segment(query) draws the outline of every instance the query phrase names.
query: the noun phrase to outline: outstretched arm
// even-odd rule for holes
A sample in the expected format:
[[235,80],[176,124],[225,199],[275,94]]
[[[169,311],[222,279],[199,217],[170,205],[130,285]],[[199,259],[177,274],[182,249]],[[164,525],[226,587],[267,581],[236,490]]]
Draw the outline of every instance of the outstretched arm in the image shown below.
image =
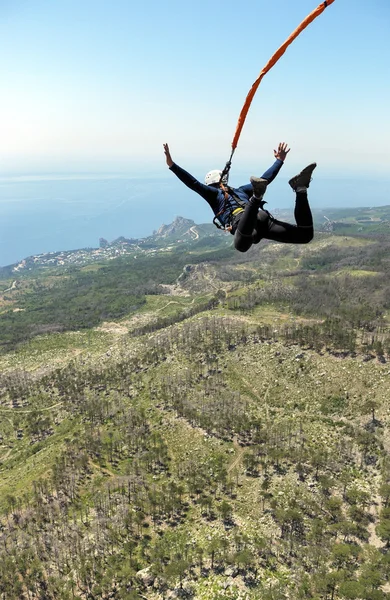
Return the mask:
[[290,150],[285,142],[281,142],[283,143],[279,143],[277,151],[274,148],[274,156],[276,160],[272,166],[262,175],[262,178],[267,179],[269,185],[275,178],[279,172]]
[[167,165],[169,168],[187,187],[201,195],[210,205],[214,210],[218,195],[218,189],[201,183],[196,178],[176,164],[172,159],[168,144],[164,142],[163,146]]
[[[290,150],[285,142],[281,142],[283,143],[279,143],[277,150],[274,149],[274,156],[276,160],[270,168],[266,172],[262,174],[262,178],[267,180],[269,185],[273,181],[279,172],[283,164],[286,157]],[[245,185],[238,188],[243,191],[247,194],[248,198],[252,196],[253,190],[251,183]]]

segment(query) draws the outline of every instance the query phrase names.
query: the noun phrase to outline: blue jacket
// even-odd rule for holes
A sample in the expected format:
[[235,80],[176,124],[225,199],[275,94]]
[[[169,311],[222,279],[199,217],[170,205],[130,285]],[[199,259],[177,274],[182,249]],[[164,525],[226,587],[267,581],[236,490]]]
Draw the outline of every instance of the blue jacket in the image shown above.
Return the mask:
[[[229,199],[226,203],[224,192],[220,188],[204,184],[195,179],[193,176],[176,164],[175,163],[169,168],[186,186],[196,192],[206,200],[222,225],[228,225],[231,220],[231,212],[240,206],[233,196],[229,195]],[[251,183],[236,188],[232,188],[235,195],[237,195],[241,201],[247,203],[254,192]],[[269,184],[273,181],[279,172],[283,164],[283,160],[277,159],[274,163],[261,177],[267,179]]]

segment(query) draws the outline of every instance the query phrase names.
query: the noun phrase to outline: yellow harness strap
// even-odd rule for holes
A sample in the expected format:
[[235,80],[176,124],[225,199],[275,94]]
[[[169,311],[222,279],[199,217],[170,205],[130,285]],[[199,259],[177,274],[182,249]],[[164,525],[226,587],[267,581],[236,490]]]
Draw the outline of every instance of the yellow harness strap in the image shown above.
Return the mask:
[[238,208],[237,208],[232,212],[232,216],[233,215],[239,214],[239,213],[244,211],[244,209],[240,207]]

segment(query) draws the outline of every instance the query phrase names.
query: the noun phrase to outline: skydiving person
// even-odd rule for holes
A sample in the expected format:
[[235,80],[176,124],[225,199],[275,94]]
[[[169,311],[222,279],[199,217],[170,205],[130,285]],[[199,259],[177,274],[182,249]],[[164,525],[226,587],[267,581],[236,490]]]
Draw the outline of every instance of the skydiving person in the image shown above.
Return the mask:
[[265,209],[263,197],[269,184],[273,181],[279,172],[290,150],[285,142],[278,144],[278,149],[274,151],[275,162],[260,178],[250,177],[250,183],[236,188],[227,187],[226,179],[221,181],[222,171],[218,170],[213,170],[207,173],[203,184],[179,166],[172,160],[168,144],[163,144],[167,166],[185,185],[200,195],[207,201],[215,215],[214,222],[217,218],[224,229],[234,235],[234,247],[241,252],[246,252],[250,247],[264,239],[287,243],[300,244],[309,243],[313,238],[314,231],[312,215],[308,200],[307,190],[311,181],[311,175],[316,167],[316,163],[310,164],[297,175],[289,180],[289,184],[296,195],[296,200],[294,214],[296,225],[277,220]]

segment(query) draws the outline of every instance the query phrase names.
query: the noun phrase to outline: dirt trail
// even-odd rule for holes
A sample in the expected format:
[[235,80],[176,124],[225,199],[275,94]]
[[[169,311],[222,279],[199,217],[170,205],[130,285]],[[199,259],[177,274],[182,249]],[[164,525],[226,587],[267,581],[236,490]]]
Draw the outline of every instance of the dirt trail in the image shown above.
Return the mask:
[[[264,408],[266,413],[266,417],[268,420],[268,409],[267,400],[269,392],[271,388],[272,383],[269,383],[269,384],[262,399],[264,406]],[[250,381],[249,381],[243,377],[242,376],[242,380],[247,387],[258,397],[260,396],[260,392],[254,387],[253,386]]]
[[0,456],[0,462],[4,462],[9,456],[11,454],[12,448],[9,448],[7,452],[2,456]]
[[192,227],[188,230],[196,236],[192,239],[196,240],[199,239],[199,235],[197,231],[195,226]]
[[[172,304],[178,304],[182,306],[184,306],[179,301],[171,300],[168,303],[161,307],[155,310],[157,311],[154,312],[159,312],[163,310],[168,306]],[[195,298],[193,298],[191,302],[187,305],[184,307],[193,305],[195,301]]]
[[16,289],[17,285],[17,281],[16,280],[12,283],[11,287],[3,291],[5,292],[2,293],[5,293],[13,290]]
[[384,544],[378,536],[375,531],[377,523],[377,518],[382,508],[382,504],[381,497],[377,495],[373,497],[373,502],[370,507],[369,511],[374,517],[376,522],[371,522],[367,527],[367,531],[368,529],[370,535],[369,544],[379,549],[384,547]]
[[112,478],[117,477],[117,475],[108,469],[106,468],[104,468],[97,464],[92,461],[92,459],[90,459],[89,462],[90,465],[96,470],[106,474]]
[[227,469],[228,473],[230,473],[238,466],[242,459],[246,451],[245,448],[240,446],[239,444],[236,436],[234,436],[233,441],[233,445],[236,451],[237,451],[237,455],[234,460],[232,464]]
[[34,409],[20,409],[16,408],[4,409],[0,409],[0,413],[23,413],[23,414],[35,412],[40,412],[53,410],[55,408],[62,405],[64,403],[61,401],[49,407]]

